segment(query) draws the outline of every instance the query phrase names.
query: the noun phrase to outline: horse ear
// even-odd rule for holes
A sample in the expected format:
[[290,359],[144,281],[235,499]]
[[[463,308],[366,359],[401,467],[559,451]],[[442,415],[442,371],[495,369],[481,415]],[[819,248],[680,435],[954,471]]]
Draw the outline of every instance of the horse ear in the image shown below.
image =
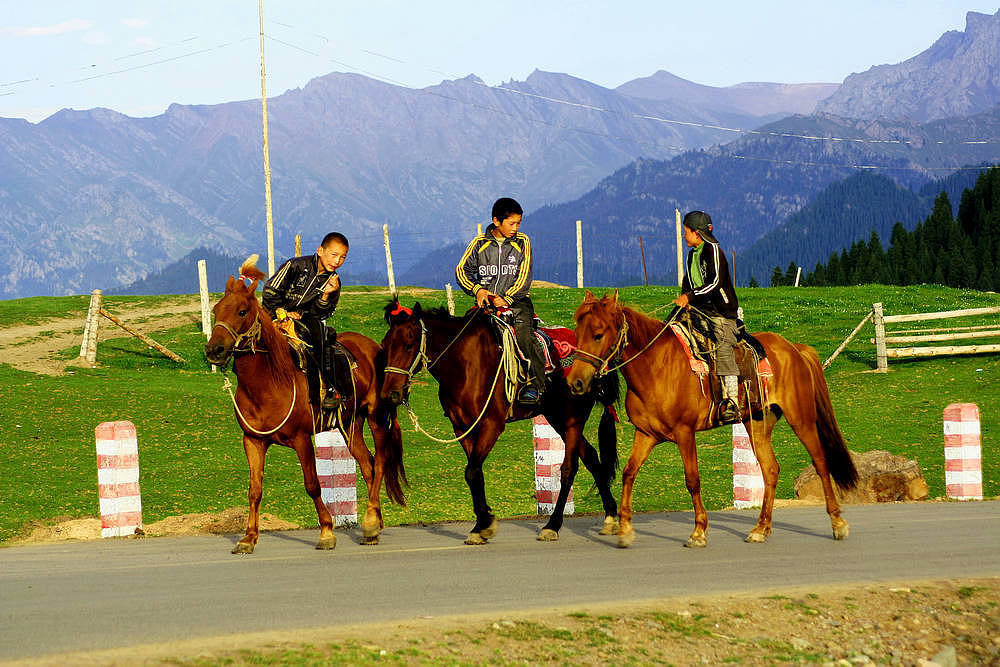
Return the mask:
[[585,294],[584,303],[592,302],[597,300],[596,296],[588,289],[586,289]]
[[249,293],[251,294],[255,294],[259,281],[255,279],[251,283],[247,288]]
[[616,289],[613,294],[611,301],[613,304],[617,305],[618,299],[618,290]]
[[237,281],[233,275],[230,275],[227,281],[225,291],[228,292],[232,291],[234,286]]

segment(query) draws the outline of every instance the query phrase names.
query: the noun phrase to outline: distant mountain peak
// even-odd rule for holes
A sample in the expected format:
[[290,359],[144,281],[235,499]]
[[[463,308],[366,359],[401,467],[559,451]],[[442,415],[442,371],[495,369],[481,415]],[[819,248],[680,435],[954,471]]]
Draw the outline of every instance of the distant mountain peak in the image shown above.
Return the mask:
[[817,106],[817,110],[851,118],[870,119],[881,117],[896,119],[910,118],[922,122],[951,117],[966,117],[991,109],[1000,103],[1000,9],[996,14],[990,15],[971,11],[966,14],[966,31],[948,31],[923,52],[899,64],[874,66],[865,72],[849,75],[839,90]]

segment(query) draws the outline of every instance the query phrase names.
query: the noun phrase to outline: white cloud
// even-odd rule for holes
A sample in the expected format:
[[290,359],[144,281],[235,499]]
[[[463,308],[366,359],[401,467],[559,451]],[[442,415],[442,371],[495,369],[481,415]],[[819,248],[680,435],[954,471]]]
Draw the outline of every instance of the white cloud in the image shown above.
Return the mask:
[[148,37],[140,37],[130,41],[129,46],[144,48],[152,48],[157,46],[157,42],[153,39]]
[[52,25],[44,26],[14,27],[2,28],[0,32],[25,37],[48,36],[62,34],[89,29],[93,25],[93,21],[75,18]]
[[122,24],[130,28],[138,29],[147,27],[151,24],[147,19],[139,18],[125,18],[121,20]]

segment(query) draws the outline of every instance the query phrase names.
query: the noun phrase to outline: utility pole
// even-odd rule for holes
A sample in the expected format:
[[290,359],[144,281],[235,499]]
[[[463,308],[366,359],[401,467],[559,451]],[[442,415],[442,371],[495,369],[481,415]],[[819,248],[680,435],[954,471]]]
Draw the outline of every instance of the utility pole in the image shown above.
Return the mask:
[[264,47],[263,0],[259,0],[260,43],[261,61],[261,90],[263,133],[263,152],[265,179],[265,197],[268,264],[268,274],[273,275],[275,271],[275,258],[272,207],[268,131],[268,123]]

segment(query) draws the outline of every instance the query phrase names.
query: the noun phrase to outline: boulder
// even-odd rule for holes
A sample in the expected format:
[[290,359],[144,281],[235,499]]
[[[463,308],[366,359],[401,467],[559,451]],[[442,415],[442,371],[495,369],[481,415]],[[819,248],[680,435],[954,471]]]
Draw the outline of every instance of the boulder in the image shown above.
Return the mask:
[[[897,456],[883,450],[877,450],[866,452],[851,452],[851,457],[858,471],[858,487],[847,492],[834,485],[835,493],[841,503],[870,503],[925,499],[928,495],[928,486],[916,461]],[[824,500],[822,486],[814,467],[810,465],[796,478],[794,486],[796,499]]]

